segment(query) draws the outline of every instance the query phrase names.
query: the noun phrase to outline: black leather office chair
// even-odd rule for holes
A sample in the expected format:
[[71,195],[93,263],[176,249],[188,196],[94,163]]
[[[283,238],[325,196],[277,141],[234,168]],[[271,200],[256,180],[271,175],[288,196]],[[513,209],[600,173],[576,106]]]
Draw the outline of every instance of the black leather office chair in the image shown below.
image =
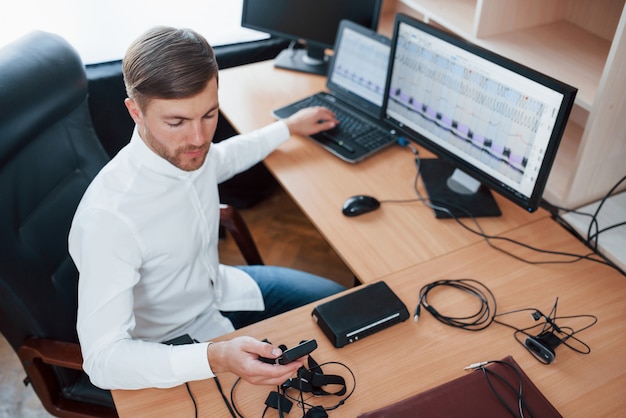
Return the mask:
[[[78,273],[67,251],[67,237],[73,214],[88,184],[107,161],[108,157],[92,127],[87,104],[87,82],[83,64],[74,49],[60,37],[42,32],[34,32],[0,50],[0,331],[18,354],[30,382],[45,408],[52,414],[60,417],[117,416],[110,393],[92,386],[82,369],[82,359],[75,328],[76,321]],[[262,260],[240,216],[226,205],[222,210],[225,228],[232,233],[249,264],[262,264]]]

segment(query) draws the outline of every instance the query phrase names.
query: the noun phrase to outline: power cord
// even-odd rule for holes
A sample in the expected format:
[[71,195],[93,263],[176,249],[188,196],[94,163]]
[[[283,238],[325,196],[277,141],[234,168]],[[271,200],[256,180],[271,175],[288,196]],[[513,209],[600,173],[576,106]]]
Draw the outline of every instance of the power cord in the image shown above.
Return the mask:
[[186,382],[185,385],[187,391],[193,404],[194,408],[194,417],[197,418],[198,416],[198,409],[196,400],[192,392],[188,382]]
[[[600,210],[607,200],[619,186],[623,182],[626,180],[626,176],[624,176],[612,187],[606,195],[601,201],[598,207],[593,215],[592,220],[590,223],[587,234],[588,240],[599,233],[598,230],[599,226],[597,221]],[[593,247],[594,251],[598,251],[597,239]],[[596,233],[592,235],[592,230],[595,226]]]
[[[487,234],[482,228],[477,219],[464,208],[456,206],[454,208],[466,213],[468,218],[470,218],[475,226],[475,229],[469,226],[451,212],[450,208],[439,205],[432,202],[421,194],[418,187],[419,178],[421,177],[421,158],[417,149],[405,138],[399,138],[398,144],[411,150],[415,158],[417,170],[413,184],[414,190],[417,196],[417,199],[395,200],[379,200],[383,203],[402,203],[421,202],[427,207],[431,209],[443,212],[451,218],[464,229],[484,239],[490,247],[526,264],[538,265],[549,264],[569,264],[577,262],[581,260],[586,260],[609,266],[624,274],[616,265],[595,252],[587,254],[579,254],[549,250],[538,248],[522,242],[507,237]],[[568,258],[565,260],[556,260],[534,261],[523,258],[503,248],[497,246],[493,241],[501,241],[514,244],[538,253],[558,256]],[[602,258],[593,257],[597,255]]]
[[[440,322],[453,327],[473,331],[478,331],[487,328],[493,321],[496,314],[496,302],[495,297],[489,288],[477,280],[471,279],[446,279],[433,282],[422,287],[419,292],[419,298],[414,317],[414,321],[417,322],[419,318],[422,306],[429,312]],[[443,314],[436,310],[428,300],[430,292],[442,287],[449,288],[466,293],[479,300],[479,307],[478,311],[470,315],[458,317],[448,316]]]
[[[490,360],[484,362],[476,363],[466,367],[465,370],[480,370],[483,374],[490,389],[498,399],[500,403],[504,406],[511,415],[516,418],[525,418],[524,409],[529,413],[528,418],[534,418],[534,415],[523,394],[523,380],[520,371],[508,362],[501,360]],[[490,364],[501,364],[508,367],[516,373],[518,380],[518,386],[517,390],[506,378],[500,374],[487,367],[485,367]],[[495,387],[492,381],[492,377],[496,378],[499,381],[509,390],[512,392],[517,399],[516,411],[505,401],[502,395]]]
[[[547,208],[551,213],[554,219],[569,231],[580,239],[588,248],[602,256],[599,250],[599,238],[601,233],[620,227],[626,226],[626,221],[616,223],[600,229],[598,219],[601,210],[606,202],[614,193],[619,186],[626,181],[626,176],[624,176],[614,185],[600,201],[598,206],[593,214],[573,209],[569,209],[548,203],[544,202],[543,206]],[[569,222],[562,217],[560,212],[566,212],[591,218],[588,228],[586,238],[576,231]],[[606,261],[623,274],[626,275],[626,272],[622,270],[607,259]]]
[[237,413],[237,416],[235,414],[234,403],[231,407],[231,405],[226,397],[222,388],[222,386],[217,376],[214,376],[214,380],[217,388],[232,418],[235,418],[241,415]]

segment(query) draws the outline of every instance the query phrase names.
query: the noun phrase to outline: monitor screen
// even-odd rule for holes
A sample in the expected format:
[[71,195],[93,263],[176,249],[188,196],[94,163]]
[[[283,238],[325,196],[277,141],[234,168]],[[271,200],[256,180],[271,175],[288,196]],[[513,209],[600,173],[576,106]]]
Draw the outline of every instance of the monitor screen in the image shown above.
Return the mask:
[[330,69],[328,75],[327,85],[331,91],[341,95],[345,93],[349,95],[348,101],[357,97],[359,108],[363,105],[363,101],[358,99],[364,99],[366,110],[372,104],[372,111],[379,117],[383,104],[390,49],[390,42],[389,38],[353,23],[354,22],[343,20],[340,25]]
[[241,25],[246,28],[267,32],[272,35],[295,41],[304,41],[306,49],[290,49],[282,52],[276,59],[276,66],[284,68],[326,75],[327,67],[327,58],[323,50],[333,48],[340,21],[346,19],[375,30],[377,29],[382,0],[261,0],[244,0],[243,5]]
[[[495,216],[500,214],[494,200],[488,201],[491,189],[532,212],[538,208],[577,90],[552,78],[460,39],[446,32],[404,15],[397,15],[394,28],[387,96],[384,113],[386,120],[412,139],[437,155],[439,159],[423,161],[422,176],[431,202],[449,208],[456,216]],[[438,216],[445,217],[447,213],[435,210]]]

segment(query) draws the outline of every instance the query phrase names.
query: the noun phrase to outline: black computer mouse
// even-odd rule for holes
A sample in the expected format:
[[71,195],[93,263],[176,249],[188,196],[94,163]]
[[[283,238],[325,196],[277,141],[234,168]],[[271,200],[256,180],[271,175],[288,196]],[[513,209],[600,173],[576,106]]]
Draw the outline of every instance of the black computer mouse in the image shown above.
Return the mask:
[[380,201],[372,196],[362,195],[357,195],[351,197],[347,199],[343,205],[342,209],[342,213],[346,216],[352,217],[367,213],[375,210],[380,207]]

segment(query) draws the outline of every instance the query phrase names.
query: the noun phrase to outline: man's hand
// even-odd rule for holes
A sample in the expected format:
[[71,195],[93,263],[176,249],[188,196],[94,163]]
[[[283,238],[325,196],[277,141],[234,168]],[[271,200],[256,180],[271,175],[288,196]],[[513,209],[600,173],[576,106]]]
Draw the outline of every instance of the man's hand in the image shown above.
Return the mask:
[[299,135],[306,136],[334,128],[339,122],[333,112],[324,107],[315,106],[303,109],[297,112],[284,120],[292,135]]
[[269,344],[250,337],[238,337],[231,340],[213,343],[208,346],[207,353],[210,366],[214,373],[227,372],[233,373],[249,383],[261,385],[279,385],[295,375],[297,371],[303,364],[305,357],[300,361],[295,361],[285,365],[276,365],[264,363],[257,358],[260,356],[270,358],[277,358],[283,353],[280,349]]

